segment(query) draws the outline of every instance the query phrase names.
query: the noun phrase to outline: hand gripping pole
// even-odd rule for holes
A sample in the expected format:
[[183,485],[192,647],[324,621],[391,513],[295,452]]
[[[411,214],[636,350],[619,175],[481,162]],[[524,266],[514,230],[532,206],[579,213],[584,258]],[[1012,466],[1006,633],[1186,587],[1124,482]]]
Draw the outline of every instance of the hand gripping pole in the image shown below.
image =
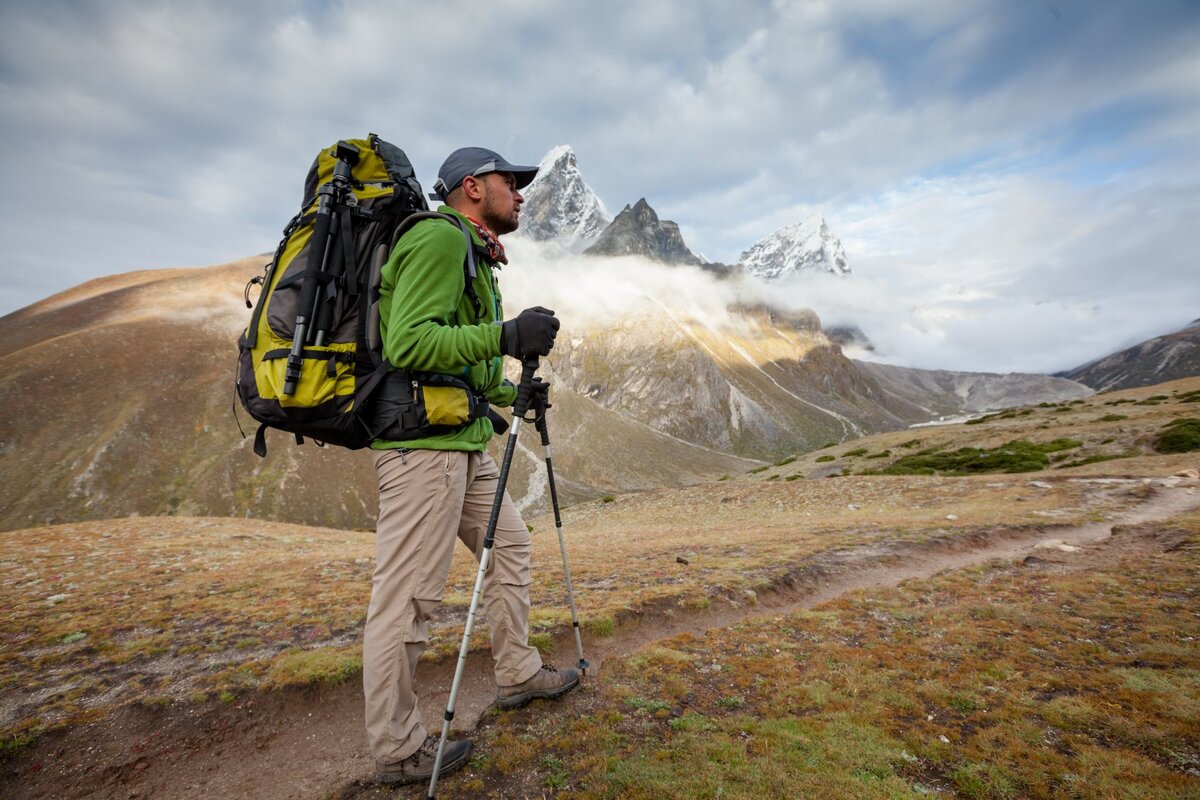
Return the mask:
[[549,488],[562,560],[565,583],[578,655],[577,666],[584,675],[590,665],[584,656],[578,617],[565,542],[563,525],[554,476],[546,412],[550,405],[539,395],[535,402],[536,408],[535,426],[540,434],[544,453]]
[[479,565],[469,607],[461,646],[448,701],[428,792],[428,800],[434,800],[436,787],[444,755],[445,748],[467,657],[470,637],[474,626],[482,592],[482,588],[492,549],[509,473],[523,416],[528,411],[531,401],[533,377],[539,366],[539,358],[530,356],[523,361],[523,368],[513,412],[513,418],[498,478],[498,483],[479,561]]

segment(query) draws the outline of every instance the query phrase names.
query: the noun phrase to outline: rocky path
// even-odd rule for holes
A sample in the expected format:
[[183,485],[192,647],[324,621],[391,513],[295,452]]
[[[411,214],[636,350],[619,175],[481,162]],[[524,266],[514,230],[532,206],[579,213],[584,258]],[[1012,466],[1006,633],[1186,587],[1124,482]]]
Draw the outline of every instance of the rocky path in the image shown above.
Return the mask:
[[[38,741],[0,772],[0,795],[15,800],[26,798],[315,798],[355,796],[372,774],[372,763],[365,753],[360,686],[356,682],[332,689],[278,692],[235,704],[145,709],[136,706]],[[686,617],[646,613],[611,636],[584,641],[592,667],[586,680],[601,681],[605,659],[629,653],[646,643],[683,632],[701,633],[706,629],[810,607],[856,589],[883,587],[997,559],[1011,560],[1034,557],[1049,561],[1071,556],[1081,547],[1093,559],[1117,559],[1131,543],[1112,533],[1125,527],[1160,522],[1200,505],[1200,489],[1159,485],[1144,502],[1104,522],[1072,527],[1009,529],[949,535],[919,543],[882,544],[826,553],[786,576],[773,590],[739,604],[721,603]],[[456,715],[458,728],[473,729],[495,696],[486,655],[478,654],[469,660]],[[422,709],[426,719],[439,720],[446,703],[454,663],[424,667]],[[554,642],[559,664],[575,661],[573,638]],[[416,788],[399,796],[424,796]]]

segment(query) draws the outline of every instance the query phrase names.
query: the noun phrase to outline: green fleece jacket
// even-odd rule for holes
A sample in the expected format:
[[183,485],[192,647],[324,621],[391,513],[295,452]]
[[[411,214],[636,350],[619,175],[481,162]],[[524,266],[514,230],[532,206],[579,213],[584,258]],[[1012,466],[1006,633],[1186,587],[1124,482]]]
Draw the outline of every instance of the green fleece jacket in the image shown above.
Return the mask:
[[[501,297],[493,271],[498,267],[482,256],[477,258],[477,272],[473,285],[481,306],[479,312],[465,292],[466,241],[459,227],[446,220],[422,220],[401,238],[382,270],[380,305],[383,356],[397,369],[441,373],[462,378],[493,405],[507,407],[514,403],[517,390],[505,379],[500,347],[502,314]],[[398,448],[473,451],[483,451],[494,432],[490,421],[483,417],[452,433],[401,442],[376,440],[373,449]],[[456,210],[444,205],[436,210],[464,218]],[[476,245],[483,245],[468,221],[468,228]]]

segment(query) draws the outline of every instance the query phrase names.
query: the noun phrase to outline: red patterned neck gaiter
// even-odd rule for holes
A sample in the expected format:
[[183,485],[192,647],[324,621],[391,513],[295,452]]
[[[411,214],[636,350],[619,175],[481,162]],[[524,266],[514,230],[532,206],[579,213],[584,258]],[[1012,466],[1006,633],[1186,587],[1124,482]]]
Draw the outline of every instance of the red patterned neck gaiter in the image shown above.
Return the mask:
[[478,220],[468,215],[464,215],[473,225],[484,244],[490,259],[495,262],[501,264],[506,264],[508,263],[504,247],[488,227]]

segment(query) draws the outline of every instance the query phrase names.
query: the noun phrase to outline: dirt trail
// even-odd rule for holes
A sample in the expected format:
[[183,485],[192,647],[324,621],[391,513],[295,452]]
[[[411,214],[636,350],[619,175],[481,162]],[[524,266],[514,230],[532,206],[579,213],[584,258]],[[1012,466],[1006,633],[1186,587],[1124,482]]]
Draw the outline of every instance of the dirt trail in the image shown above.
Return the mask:
[[[15,800],[26,798],[308,798],[356,796],[373,773],[373,765],[365,752],[360,685],[356,682],[333,689],[275,692],[229,706],[218,704],[165,709],[128,708],[97,721],[42,738],[0,772],[0,795]],[[997,559],[1016,560],[1035,553],[1044,556],[1108,539],[1115,527],[1160,522],[1200,505],[1200,491],[1193,488],[1156,488],[1147,501],[1104,522],[1070,527],[1011,529],[952,534],[918,543],[884,543],[822,554],[746,604],[719,603],[687,616],[665,616],[649,611],[621,625],[613,636],[585,640],[586,655],[592,665],[587,681],[602,680],[602,662],[653,641],[684,632],[700,634],[707,629],[811,607],[856,589],[883,587]],[[456,713],[456,729],[474,729],[495,696],[488,656],[479,653],[469,659]],[[423,667],[421,708],[426,720],[440,720],[446,702],[454,664],[450,661]],[[575,661],[574,639],[565,635],[554,643],[557,662],[567,666]],[[1121,548],[1112,546],[1105,557],[1118,558]],[[424,796],[416,789],[397,796]]]

